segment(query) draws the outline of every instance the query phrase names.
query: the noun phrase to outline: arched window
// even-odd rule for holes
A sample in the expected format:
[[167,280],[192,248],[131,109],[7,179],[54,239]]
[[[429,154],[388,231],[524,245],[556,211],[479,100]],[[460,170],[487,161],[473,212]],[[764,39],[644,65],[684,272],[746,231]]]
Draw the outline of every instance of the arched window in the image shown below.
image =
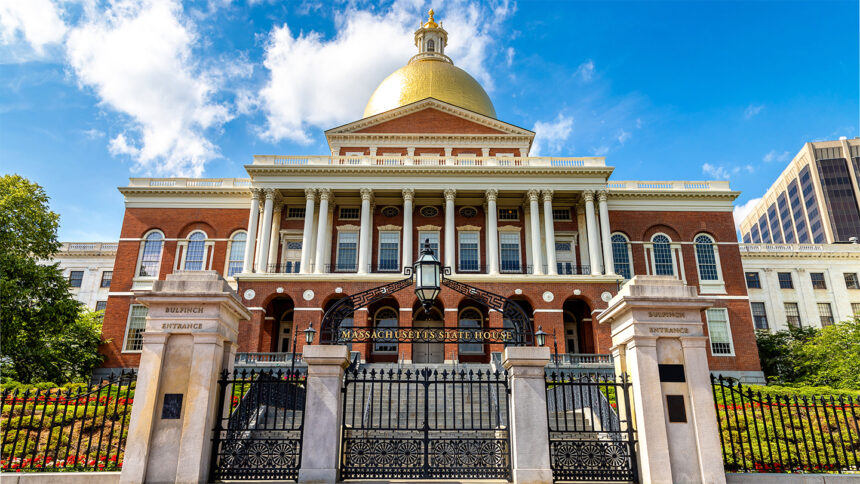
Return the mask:
[[631,264],[629,250],[629,243],[627,237],[621,234],[614,234],[611,238],[611,243],[614,266],[616,273],[623,276],[626,279],[630,279],[632,275]]
[[191,234],[188,239],[185,258],[184,270],[193,271],[203,270],[205,249],[206,234],[202,232],[198,231]]
[[153,231],[145,236],[140,265],[140,269],[138,275],[142,277],[157,277],[158,275],[164,237],[162,233],[158,231]]
[[[483,317],[480,311],[474,308],[466,308],[460,312],[459,319],[459,328],[465,331],[474,337],[475,334],[479,332],[483,325]],[[484,351],[484,345],[481,343],[459,343],[459,354],[482,354]],[[470,331],[470,328],[475,328],[475,330]]]
[[427,52],[434,52],[435,50],[435,44],[434,40],[431,39],[427,41]]
[[[398,314],[395,309],[388,307],[384,307],[377,311],[374,318],[374,325],[377,331],[389,329],[393,331],[398,327]],[[373,351],[376,353],[397,353],[397,338],[386,339],[377,338]]]
[[672,250],[670,244],[670,239],[665,235],[659,234],[652,237],[653,249],[653,255],[656,275],[674,275],[674,266],[672,254]]
[[234,274],[241,273],[243,269],[245,246],[246,248],[247,233],[243,231],[234,234],[231,240],[228,261],[227,276],[231,278]]
[[695,238],[695,250],[700,280],[707,281],[714,281],[719,279],[715,254],[714,240],[709,236],[702,233]]

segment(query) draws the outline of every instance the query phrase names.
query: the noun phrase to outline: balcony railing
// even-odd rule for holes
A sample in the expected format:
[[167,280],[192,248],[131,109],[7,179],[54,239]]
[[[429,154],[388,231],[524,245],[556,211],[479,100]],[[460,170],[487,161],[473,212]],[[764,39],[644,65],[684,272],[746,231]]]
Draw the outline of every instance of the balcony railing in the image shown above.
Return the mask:
[[93,242],[63,242],[60,251],[65,252],[73,251],[76,252],[116,252],[119,243],[114,242],[109,243]]
[[[557,275],[591,275],[590,265],[581,265],[559,262],[556,266]],[[276,264],[268,264],[266,273],[275,274],[299,274],[302,269],[299,261]],[[535,274],[536,266],[501,262],[499,272],[502,274]],[[489,274],[489,267],[485,264],[459,263],[454,271],[461,274]],[[348,263],[340,262],[335,264],[325,264],[323,273],[358,273],[358,265],[354,263]],[[387,265],[383,266],[368,264],[366,273],[377,274],[397,274],[402,272],[402,268]],[[315,263],[308,263],[308,273],[315,273]],[[548,274],[548,265],[542,264],[540,274]]]
[[254,165],[309,166],[333,166],[344,165],[367,166],[460,166],[464,167],[487,166],[516,167],[566,167],[570,168],[589,167],[605,167],[605,158],[601,157],[478,157],[409,156],[298,156],[256,155],[254,159]]
[[551,363],[560,367],[581,367],[604,368],[614,368],[613,357],[609,354],[589,354],[567,353],[560,353],[551,355]]
[[[235,358],[235,367],[269,367],[276,366],[281,367],[290,366],[293,362],[293,357],[294,353],[288,352],[247,352],[243,353],[236,353]],[[304,365],[301,353],[295,353],[295,365]]]
[[778,253],[799,252],[813,252],[817,253],[836,252],[851,252],[860,253],[860,244],[749,244],[743,243],[738,245],[741,253],[763,253],[774,252]]

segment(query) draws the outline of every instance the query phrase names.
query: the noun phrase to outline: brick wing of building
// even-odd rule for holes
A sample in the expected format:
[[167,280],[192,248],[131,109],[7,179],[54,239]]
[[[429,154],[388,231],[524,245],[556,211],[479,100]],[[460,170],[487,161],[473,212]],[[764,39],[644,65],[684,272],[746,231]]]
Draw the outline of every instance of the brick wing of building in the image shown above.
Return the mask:
[[[235,287],[254,317],[240,326],[239,353],[290,353],[294,336],[312,324],[319,330],[324,311],[343,297],[405,277],[401,274],[416,258],[421,245],[427,243],[458,280],[517,301],[549,337],[547,343],[559,353],[578,355],[609,354],[609,328],[597,325],[596,318],[624,281],[639,273],[678,277],[719,302],[701,315],[709,332],[712,370],[730,374],[759,374],[758,356],[732,214],[736,193],[724,181],[611,181],[612,168],[600,157],[528,157],[535,133],[498,119],[490,99],[477,82],[444,54],[448,33],[431,20],[414,33],[418,54],[382,82],[369,101],[363,118],[324,132],[332,153],[322,156],[254,156],[252,164],[245,166],[249,179],[136,178],[120,190],[127,204],[104,324],[106,367],[135,367],[139,361],[146,309],[134,299],[172,271],[217,270]],[[353,327],[503,328],[503,315],[444,287],[432,311],[425,312],[409,289],[354,312]],[[487,362],[502,344],[376,342],[351,344],[366,362]]]

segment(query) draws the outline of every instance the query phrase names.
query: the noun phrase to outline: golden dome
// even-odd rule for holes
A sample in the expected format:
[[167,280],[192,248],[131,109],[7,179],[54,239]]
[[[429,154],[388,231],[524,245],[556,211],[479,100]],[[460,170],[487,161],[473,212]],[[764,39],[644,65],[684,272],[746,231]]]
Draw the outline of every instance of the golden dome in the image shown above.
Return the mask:
[[386,111],[431,97],[444,102],[487,116],[495,118],[496,113],[489,97],[477,81],[465,71],[442,59],[432,57],[413,61],[391,74],[379,85],[370,98],[364,112],[364,117],[369,117]]

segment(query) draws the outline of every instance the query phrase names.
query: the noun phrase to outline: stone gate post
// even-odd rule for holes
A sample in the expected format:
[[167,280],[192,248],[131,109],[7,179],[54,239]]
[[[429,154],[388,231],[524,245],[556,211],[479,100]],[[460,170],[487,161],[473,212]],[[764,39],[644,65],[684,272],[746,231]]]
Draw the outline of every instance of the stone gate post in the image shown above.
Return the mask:
[[120,483],[162,482],[197,483],[208,481],[212,433],[219,408],[217,382],[220,372],[225,368],[231,369],[236,348],[239,320],[250,320],[251,314],[223,278],[215,271],[170,273],[165,280],[155,282],[151,290],[136,298],[148,308],[142,351]]
[[714,301],[697,295],[697,290],[670,276],[634,276],[609,303],[609,307],[598,317],[599,324],[610,324],[616,371],[629,374],[633,391],[633,413],[638,442],[639,473],[643,484],[658,483],[722,484],[726,483],[707,358],[707,339],[704,335],[701,311],[713,305]]
[[553,482],[549,451],[549,434],[547,414],[545,376],[545,366],[550,362],[550,351],[548,347],[506,347],[503,354],[503,366],[509,373],[511,411],[510,436],[511,444],[513,480],[516,484],[549,483]]
[[323,484],[336,482],[338,477],[343,398],[341,393],[345,369],[349,363],[349,352],[347,346],[337,345],[309,345],[304,347],[303,358],[308,367],[307,392],[303,429],[301,463],[299,471],[298,482]]

